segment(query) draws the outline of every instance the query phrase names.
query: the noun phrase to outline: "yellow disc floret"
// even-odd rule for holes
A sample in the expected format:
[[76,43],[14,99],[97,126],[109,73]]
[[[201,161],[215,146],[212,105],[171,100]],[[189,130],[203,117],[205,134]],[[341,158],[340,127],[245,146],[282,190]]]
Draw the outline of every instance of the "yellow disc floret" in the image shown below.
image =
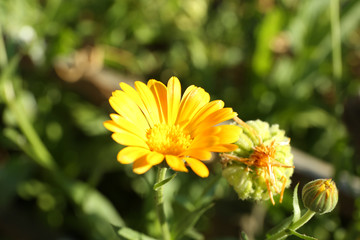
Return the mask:
[[172,155],[177,156],[184,152],[190,146],[192,141],[192,137],[187,133],[178,125],[170,125],[162,123],[156,125],[147,131],[146,136],[148,140],[147,143],[151,151],[155,151],[161,153],[165,155]]

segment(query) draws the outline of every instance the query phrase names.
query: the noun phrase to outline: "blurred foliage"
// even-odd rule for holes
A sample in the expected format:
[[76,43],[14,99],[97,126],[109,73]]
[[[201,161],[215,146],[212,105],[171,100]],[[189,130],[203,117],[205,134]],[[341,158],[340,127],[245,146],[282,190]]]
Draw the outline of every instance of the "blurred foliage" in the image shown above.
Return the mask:
[[[184,88],[192,84],[202,87],[212,95],[212,99],[221,99],[236,111],[243,120],[260,119],[280,125],[292,139],[293,145],[332,164],[338,175],[342,170],[360,176],[360,165],[355,153],[358,149],[354,147],[342,119],[345,101],[359,96],[360,36],[360,1],[341,0],[341,27],[343,74],[340,79],[333,76],[331,55],[332,51],[328,0],[306,1],[292,0],[223,1],[215,0],[99,1],[23,0],[1,0],[0,5],[0,110],[1,114],[0,151],[0,239],[118,239],[110,222],[126,231],[125,225],[151,236],[159,237],[160,229],[155,220],[152,192],[154,173],[150,172],[141,177],[133,174],[130,166],[122,166],[116,162],[116,154],[120,147],[112,141],[102,125],[110,110],[106,99],[117,86],[107,82],[112,78],[129,81],[155,78],[165,82],[172,75],[179,76]],[[175,205],[166,207],[172,222],[197,209],[206,209],[209,203],[215,199],[215,204],[196,225],[197,230],[185,232],[188,239],[236,239],[240,236],[239,221],[252,212],[257,204],[238,201],[223,179],[219,179],[219,165],[213,162],[211,177],[202,180],[191,174],[179,174],[166,188],[165,197]],[[322,239],[356,239],[360,231],[360,205],[357,198],[352,212],[342,213],[338,208],[331,215],[319,216],[304,228],[304,232]],[[264,221],[264,230],[291,213],[291,193],[286,193],[283,204],[268,208]],[[81,58],[82,48],[94,58]],[[100,48],[100,53],[94,52],[92,47]],[[261,238],[263,232],[258,229],[257,234]],[[109,70],[113,75],[107,78]]]

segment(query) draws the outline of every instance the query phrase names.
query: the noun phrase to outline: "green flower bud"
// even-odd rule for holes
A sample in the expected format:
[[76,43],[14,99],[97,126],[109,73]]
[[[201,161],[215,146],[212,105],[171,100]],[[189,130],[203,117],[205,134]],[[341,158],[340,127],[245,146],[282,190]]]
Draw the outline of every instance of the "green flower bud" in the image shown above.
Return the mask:
[[303,187],[302,192],[302,200],[305,207],[315,212],[322,214],[330,212],[334,209],[337,204],[338,200],[338,191],[334,181],[331,179],[318,179],[308,183]]
[[284,189],[290,185],[291,181],[289,180],[293,173],[293,156],[289,145],[290,139],[285,136],[285,131],[279,129],[278,125],[270,125],[266,122],[260,120],[244,122],[236,117],[235,120],[242,130],[238,140],[235,144],[237,144],[239,148],[229,154],[221,154],[222,159],[223,169],[222,174],[237,193],[240,199],[265,200],[271,199],[272,203],[275,204],[273,196],[280,193],[280,202],[281,202]]

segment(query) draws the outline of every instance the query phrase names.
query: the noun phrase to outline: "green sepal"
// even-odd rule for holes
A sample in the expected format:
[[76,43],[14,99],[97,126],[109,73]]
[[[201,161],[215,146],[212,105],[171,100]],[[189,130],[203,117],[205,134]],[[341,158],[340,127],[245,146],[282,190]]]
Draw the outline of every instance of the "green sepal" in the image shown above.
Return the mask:
[[172,180],[173,179],[174,179],[177,174],[177,173],[176,171],[173,175],[161,181],[154,184],[153,188],[156,192],[157,190],[157,189],[161,187]]
[[119,239],[124,240],[157,240],[142,233],[136,231],[132,229],[127,227],[123,227],[113,226],[113,228],[116,233],[119,237]]
[[293,223],[297,221],[301,216],[301,212],[298,199],[298,189],[299,183],[295,186],[293,194],[293,209],[294,213],[292,221]]

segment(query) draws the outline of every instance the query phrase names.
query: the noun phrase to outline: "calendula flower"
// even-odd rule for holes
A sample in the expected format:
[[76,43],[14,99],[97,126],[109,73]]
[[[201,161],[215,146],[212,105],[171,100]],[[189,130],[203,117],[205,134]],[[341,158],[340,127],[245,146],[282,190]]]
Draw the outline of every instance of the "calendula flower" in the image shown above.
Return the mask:
[[224,108],[224,103],[220,100],[210,101],[210,96],[204,89],[194,86],[189,86],[181,97],[181,86],[177,77],[170,77],[167,86],[157,80],[149,80],[147,85],[139,81],[135,82],[135,89],[124,83],[120,83],[121,90],[115,90],[109,100],[110,104],[117,114],[110,114],[111,120],[104,122],[104,127],[113,132],[112,137],[117,143],[127,146],[120,151],[117,156],[118,161],[123,164],[133,163],[133,171],[138,174],[142,174],[148,171],[152,166],[157,165],[164,161],[175,171],[188,172],[187,165],[200,177],[207,177],[209,173],[208,168],[201,160],[210,160],[212,152],[227,152],[235,150],[237,146],[233,143],[239,138],[240,128],[234,125],[226,125],[214,126],[224,121],[231,119],[237,115],[231,108]]

